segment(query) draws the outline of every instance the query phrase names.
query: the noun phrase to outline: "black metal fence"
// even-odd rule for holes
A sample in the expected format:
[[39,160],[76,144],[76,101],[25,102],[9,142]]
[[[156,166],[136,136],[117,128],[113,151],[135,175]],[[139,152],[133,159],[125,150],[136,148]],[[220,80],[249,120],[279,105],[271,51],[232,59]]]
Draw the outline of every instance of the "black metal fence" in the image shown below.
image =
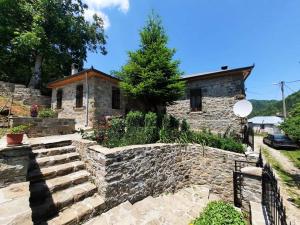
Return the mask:
[[287,225],[286,216],[286,211],[283,202],[277,182],[277,180],[271,168],[267,163],[263,168],[262,177],[262,204],[264,205],[268,219],[270,225]]

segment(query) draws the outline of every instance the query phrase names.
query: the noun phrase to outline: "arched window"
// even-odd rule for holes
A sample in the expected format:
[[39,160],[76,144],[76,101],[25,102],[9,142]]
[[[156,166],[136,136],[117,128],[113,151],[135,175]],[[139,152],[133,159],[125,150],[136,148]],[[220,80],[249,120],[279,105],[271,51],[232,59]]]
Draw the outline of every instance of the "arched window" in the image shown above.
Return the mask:
[[64,90],[60,89],[58,90],[57,91],[56,98],[57,102],[56,103],[56,107],[57,109],[61,109],[62,107],[62,101],[63,95],[63,91]]

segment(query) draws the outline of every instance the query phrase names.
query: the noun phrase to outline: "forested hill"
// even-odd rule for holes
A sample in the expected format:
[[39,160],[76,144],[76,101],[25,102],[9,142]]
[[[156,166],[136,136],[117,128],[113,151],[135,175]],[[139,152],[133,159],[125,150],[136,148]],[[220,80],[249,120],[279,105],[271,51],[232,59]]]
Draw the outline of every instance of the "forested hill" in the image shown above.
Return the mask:
[[[252,103],[253,107],[253,110],[249,117],[250,118],[254,116],[272,116],[278,114],[276,113],[282,114],[282,101],[274,100],[260,100],[250,99],[252,100],[248,100]],[[298,103],[300,103],[300,91],[298,91],[290,95],[286,98],[286,103],[287,111],[289,112],[294,105]]]

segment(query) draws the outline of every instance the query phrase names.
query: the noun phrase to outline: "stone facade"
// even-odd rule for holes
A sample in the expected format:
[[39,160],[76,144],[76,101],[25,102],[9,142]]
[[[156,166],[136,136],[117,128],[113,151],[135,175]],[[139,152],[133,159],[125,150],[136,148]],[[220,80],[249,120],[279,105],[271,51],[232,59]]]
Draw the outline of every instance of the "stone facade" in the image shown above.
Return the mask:
[[128,146],[110,149],[97,145],[89,147],[84,151],[80,151],[84,156],[89,165],[87,167],[92,174],[101,194],[107,199],[108,204],[115,205],[125,201],[135,202],[148,196],[155,196],[165,192],[172,192],[192,184],[204,184],[210,186],[211,191],[226,200],[233,201],[233,193],[232,172],[234,165],[234,160],[246,160],[243,154],[234,153],[208,147],[203,148],[199,145],[165,144],[149,144],[145,145]]
[[14,183],[22,182],[26,181],[27,172],[30,158],[29,157],[31,150],[30,146],[20,146],[16,147],[9,147],[1,148],[0,151],[0,188],[2,188]]
[[[123,95],[121,94],[120,98],[121,105],[120,109],[112,109],[112,87],[118,87],[118,84],[112,83],[112,82],[95,77],[90,77],[92,78],[88,78],[88,101],[86,99],[86,94],[87,88],[84,80],[68,84],[62,87],[54,88],[52,90],[52,95],[51,108],[58,112],[58,118],[71,118],[75,119],[76,123],[81,127],[85,126],[86,122],[86,118],[87,102],[88,102],[88,126],[94,126],[103,116],[122,115],[124,112],[125,108]],[[83,107],[80,108],[76,108],[76,87],[79,85],[83,85]],[[61,89],[63,94],[62,99],[62,109],[57,109],[57,91]]]
[[9,123],[10,123],[10,127],[12,127],[20,125],[30,125],[30,128],[27,134],[30,137],[38,137],[55,135],[68,134],[74,133],[75,129],[75,121],[74,119],[70,119],[48,118],[41,118],[21,117],[11,117]]
[[[242,75],[233,74],[235,75],[230,75],[192,80],[187,79],[186,82],[187,88],[185,96],[174,104],[167,107],[167,113],[168,113],[180,119],[187,119],[192,128],[197,130],[208,129],[217,133],[224,133],[227,131],[239,132],[241,127],[239,118],[234,115],[233,110],[233,106],[239,99],[243,98],[244,92],[244,79]],[[191,111],[190,102],[190,89],[201,89],[202,97],[202,107],[201,111]]]

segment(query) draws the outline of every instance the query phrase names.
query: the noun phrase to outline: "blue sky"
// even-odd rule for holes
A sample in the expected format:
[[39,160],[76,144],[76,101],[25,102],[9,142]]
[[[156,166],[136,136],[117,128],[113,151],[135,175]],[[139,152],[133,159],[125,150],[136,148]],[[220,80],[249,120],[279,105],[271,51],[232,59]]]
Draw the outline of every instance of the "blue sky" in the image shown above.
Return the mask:
[[[279,87],[271,84],[282,80],[289,81],[300,80],[300,0],[294,0],[159,0],[84,0],[90,7],[90,14],[96,12],[103,16],[105,23],[105,28],[108,39],[107,49],[108,53],[105,57],[99,54],[89,53],[85,67],[93,66],[98,69],[108,73],[113,70],[119,70],[127,61],[127,51],[138,49],[139,41],[139,31],[144,25],[148,15],[152,9],[161,16],[164,26],[169,37],[169,46],[176,48],[177,52],[175,58],[181,60],[180,69],[186,74],[218,70],[222,65],[227,65],[231,68],[242,67],[255,64],[255,68],[246,83],[248,99],[277,99],[281,97]],[[300,89],[300,82],[288,84],[286,91],[288,95]]]

